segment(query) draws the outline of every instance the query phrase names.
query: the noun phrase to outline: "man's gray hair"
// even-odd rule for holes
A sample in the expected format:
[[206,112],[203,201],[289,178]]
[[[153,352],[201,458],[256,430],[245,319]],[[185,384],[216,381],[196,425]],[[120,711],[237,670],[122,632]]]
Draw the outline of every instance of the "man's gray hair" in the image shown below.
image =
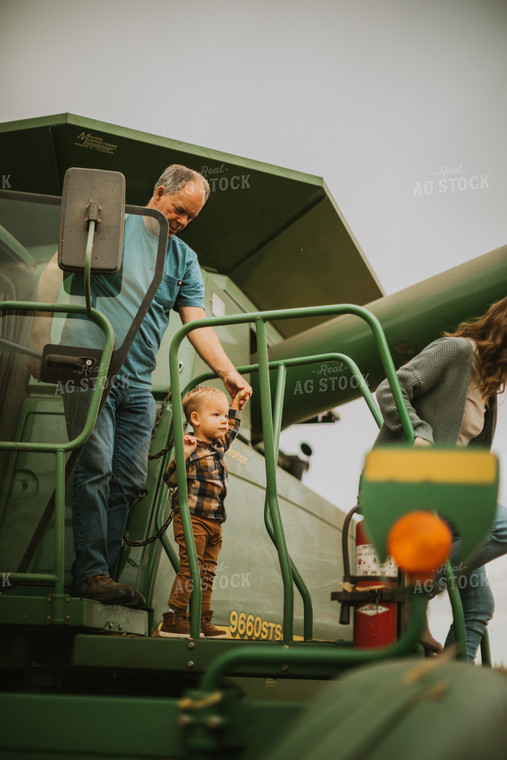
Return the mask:
[[165,190],[165,194],[174,194],[178,192],[190,182],[197,181],[201,183],[205,192],[205,202],[209,198],[210,192],[209,184],[205,177],[200,173],[182,165],[173,164],[166,168],[155,184],[154,193],[159,186],[164,186]]

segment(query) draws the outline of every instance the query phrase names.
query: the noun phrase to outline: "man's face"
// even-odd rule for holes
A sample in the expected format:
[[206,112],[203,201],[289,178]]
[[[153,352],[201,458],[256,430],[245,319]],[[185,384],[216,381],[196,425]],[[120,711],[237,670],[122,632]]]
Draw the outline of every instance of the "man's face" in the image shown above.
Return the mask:
[[190,182],[179,191],[173,194],[164,194],[165,188],[162,186],[157,188],[149,206],[158,210],[164,215],[168,222],[169,226],[169,238],[185,229],[185,228],[200,212],[205,202],[205,190],[199,182]]

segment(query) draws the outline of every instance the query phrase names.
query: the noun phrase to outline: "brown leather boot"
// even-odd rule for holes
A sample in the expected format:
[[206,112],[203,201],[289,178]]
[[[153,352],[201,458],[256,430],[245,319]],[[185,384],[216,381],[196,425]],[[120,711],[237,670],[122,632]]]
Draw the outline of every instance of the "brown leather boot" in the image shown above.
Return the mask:
[[126,584],[121,584],[114,582],[110,576],[103,574],[97,574],[71,586],[70,592],[72,596],[91,599],[104,603],[113,604],[126,604],[132,602],[134,598],[134,592],[130,585]]
[[213,613],[213,610],[201,611],[201,631],[204,637],[211,638],[220,638],[224,639],[228,638],[227,632],[223,629],[216,628],[211,621]]
[[163,614],[163,623],[159,630],[159,637],[176,638],[190,638],[190,625],[187,613],[173,611],[169,611]]

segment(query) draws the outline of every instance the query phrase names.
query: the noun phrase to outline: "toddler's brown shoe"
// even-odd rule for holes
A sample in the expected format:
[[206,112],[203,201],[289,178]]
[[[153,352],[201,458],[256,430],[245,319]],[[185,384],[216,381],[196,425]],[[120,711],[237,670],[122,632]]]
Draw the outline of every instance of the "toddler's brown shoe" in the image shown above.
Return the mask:
[[175,612],[169,611],[163,614],[163,622],[161,627],[159,630],[159,637],[165,637],[190,638],[190,626],[187,614],[179,614]]
[[209,610],[201,613],[201,631],[204,637],[211,638],[228,638],[227,632],[223,629],[215,627],[211,621],[213,613],[213,610]]

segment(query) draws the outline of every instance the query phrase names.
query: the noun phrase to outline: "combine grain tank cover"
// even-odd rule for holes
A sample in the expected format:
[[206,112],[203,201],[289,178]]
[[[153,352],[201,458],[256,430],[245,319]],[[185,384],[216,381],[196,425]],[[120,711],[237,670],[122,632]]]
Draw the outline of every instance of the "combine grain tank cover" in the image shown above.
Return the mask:
[[[380,287],[322,178],[200,147],[68,114],[0,124],[0,152],[4,157],[1,173],[9,177],[10,190],[61,195],[65,170],[73,166],[118,171],[126,175],[127,203],[145,205],[152,195],[154,183],[168,165],[179,162],[201,172],[210,183],[211,197],[197,219],[181,236],[198,254],[201,265],[229,276],[260,310],[320,305],[343,302],[365,304],[383,295]],[[277,326],[283,336],[293,335],[326,319],[312,319],[282,321]]]

